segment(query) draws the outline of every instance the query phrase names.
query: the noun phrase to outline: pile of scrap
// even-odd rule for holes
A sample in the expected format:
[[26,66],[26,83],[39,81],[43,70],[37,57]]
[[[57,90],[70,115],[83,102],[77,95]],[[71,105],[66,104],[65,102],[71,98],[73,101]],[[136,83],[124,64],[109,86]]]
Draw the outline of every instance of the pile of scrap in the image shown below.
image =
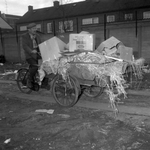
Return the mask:
[[[141,75],[141,70],[138,70],[139,66],[143,65],[140,59],[138,61],[134,59],[133,53],[133,49],[129,47],[124,46],[123,43],[114,37],[112,37],[105,41],[101,43],[97,49],[94,49],[95,45],[95,36],[92,34],[72,34],[70,38],[69,44],[66,44],[62,41],[56,37],[50,39],[39,45],[43,60],[42,68],[49,74],[52,73],[57,74],[57,73],[62,75],[65,80],[70,74],[74,76],[83,80],[95,80],[98,86],[105,85],[106,89],[106,93],[108,94],[111,105],[114,110],[117,111],[116,105],[116,100],[118,100],[119,95],[123,94],[126,98],[126,92],[125,90],[127,86],[126,82],[123,75],[124,75],[126,67],[130,65]],[[68,48],[66,51],[66,46]],[[90,40],[90,45],[89,43]],[[109,81],[108,79],[109,76]]]

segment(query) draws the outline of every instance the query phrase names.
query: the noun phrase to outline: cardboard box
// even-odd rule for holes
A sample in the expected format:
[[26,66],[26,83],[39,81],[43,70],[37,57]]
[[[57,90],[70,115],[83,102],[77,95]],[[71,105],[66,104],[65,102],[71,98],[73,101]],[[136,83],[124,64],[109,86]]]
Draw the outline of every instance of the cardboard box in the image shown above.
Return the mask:
[[39,44],[40,52],[41,52],[42,60],[45,61],[50,60],[48,59],[53,60],[59,58],[61,56],[60,52],[63,51],[66,45],[65,43],[58,38],[56,37],[54,37],[50,39],[43,42],[44,43]]
[[69,51],[82,50],[86,50],[91,51],[95,50],[95,34],[70,34],[69,39]]
[[132,61],[133,59],[133,48],[124,46],[125,45],[120,45],[118,48],[118,50],[120,54],[120,58],[126,61]]
[[108,39],[104,41],[98,46],[96,50],[99,52],[101,52],[106,48],[111,50],[111,49],[115,50],[113,48],[117,46],[117,44],[118,44],[122,41],[120,41],[114,37],[113,36]]

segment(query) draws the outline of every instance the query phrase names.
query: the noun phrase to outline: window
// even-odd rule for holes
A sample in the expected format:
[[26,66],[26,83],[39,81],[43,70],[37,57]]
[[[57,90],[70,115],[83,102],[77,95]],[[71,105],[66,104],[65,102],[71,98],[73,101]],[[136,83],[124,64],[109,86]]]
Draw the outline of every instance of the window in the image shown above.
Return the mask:
[[64,28],[62,20],[60,23],[59,21],[59,31],[60,33],[64,33]]
[[126,21],[131,20],[133,20],[133,14],[132,13],[128,13],[127,15],[126,13],[124,17],[126,18],[124,18]]
[[150,19],[150,11],[146,11],[148,12],[143,12],[143,19]]
[[107,22],[115,22],[115,16],[114,15],[111,15],[107,16]]
[[26,31],[27,29],[27,27],[25,26],[20,26],[20,31]]
[[71,20],[67,20],[69,21],[63,21],[59,22],[59,32],[62,33],[66,32],[67,31],[73,31],[73,21]]
[[88,18],[86,19],[82,19],[82,25],[92,24],[92,18]]
[[38,31],[41,31],[41,24],[37,24],[36,27]]
[[[27,26],[20,26],[20,31],[26,31],[27,30]],[[36,26],[38,31],[41,31],[41,24],[37,24]]]
[[93,24],[95,24],[99,23],[99,19],[100,18],[96,17],[94,18],[93,19]]
[[47,23],[47,33],[52,33],[52,23]]
[[82,25],[95,24],[99,23],[99,18],[97,17],[93,17],[95,18],[90,18],[82,19]]

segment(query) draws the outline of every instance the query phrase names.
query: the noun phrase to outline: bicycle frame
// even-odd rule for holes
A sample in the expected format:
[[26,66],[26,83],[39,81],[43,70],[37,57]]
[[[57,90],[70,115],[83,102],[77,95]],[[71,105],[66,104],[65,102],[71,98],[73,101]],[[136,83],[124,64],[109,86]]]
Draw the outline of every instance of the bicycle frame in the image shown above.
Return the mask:
[[[40,76],[38,71],[38,69],[34,80],[33,87],[34,88],[28,88],[27,85],[28,76],[29,72],[29,68],[30,66],[28,67],[19,69],[16,74],[15,80],[16,78],[17,84],[18,86],[21,91],[21,92],[26,93],[32,93],[30,92],[24,92],[23,89],[24,88],[34,91],[39,91],[40,88],[44,88],[45,89],[50,90],[50,86],[52,81],[56,75],[54,74],[49,74],[48,76],[44,70],[45,75],[42,81],[40,80]],[[39,64],[38,67],[39,68],[40,68]]]

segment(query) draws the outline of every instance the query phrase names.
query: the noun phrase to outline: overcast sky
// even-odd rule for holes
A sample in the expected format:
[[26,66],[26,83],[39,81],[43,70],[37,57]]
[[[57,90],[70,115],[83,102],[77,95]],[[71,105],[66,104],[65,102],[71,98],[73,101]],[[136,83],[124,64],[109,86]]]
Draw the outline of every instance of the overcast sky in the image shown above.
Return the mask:
[[[40,8],[53,6],[53,0],[0,0],[0,9],[1,13],[16,15],[20,15],[21,16],[27,12],[28,10],[28,6],[31,5],[33,6],[33,10],[34,9]],[[65,3],[70,2],[74,2],[83,1],[85,0],[60,0],[60,2]]]

